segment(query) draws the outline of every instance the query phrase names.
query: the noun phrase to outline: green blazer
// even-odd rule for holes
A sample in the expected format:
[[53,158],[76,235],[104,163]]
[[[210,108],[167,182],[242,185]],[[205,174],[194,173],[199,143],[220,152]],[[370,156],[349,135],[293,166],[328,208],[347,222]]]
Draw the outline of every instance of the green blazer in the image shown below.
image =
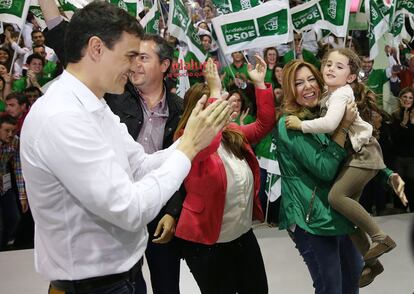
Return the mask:
[[346,151],[324,134],[304,134],[300,131],[287,130],[285,126],[285,115],[279,120],[276,144],[276,151],[282,177],[282,192],[279,229],[286,229],[293,225],[297,225],[306,231],[316,235],[324,235],[329,236],[346,234],[354,231],[354,225],[328,205],[328,194],[332,186],[339,167],[347,155]]

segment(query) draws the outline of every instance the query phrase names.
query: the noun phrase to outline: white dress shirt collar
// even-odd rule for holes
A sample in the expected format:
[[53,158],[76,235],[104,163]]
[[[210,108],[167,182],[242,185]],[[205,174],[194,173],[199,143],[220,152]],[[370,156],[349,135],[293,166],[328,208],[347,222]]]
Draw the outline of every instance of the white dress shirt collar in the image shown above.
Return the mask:
[[72,74],[65,70],[62,74],[61,79],[66,79],[72,86],[73,84],[72,90],[76,97],[81,103],[87,111],[92,113],[105,108],[106,104],[105,100],[103,98],[99,98],[83,83],[76,77]]

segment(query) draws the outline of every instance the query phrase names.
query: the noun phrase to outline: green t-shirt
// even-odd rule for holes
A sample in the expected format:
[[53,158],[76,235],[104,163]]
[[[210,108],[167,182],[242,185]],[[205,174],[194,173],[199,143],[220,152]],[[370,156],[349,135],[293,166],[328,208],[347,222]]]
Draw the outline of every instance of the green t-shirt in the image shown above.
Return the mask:
[[234,81],[233,74],[235,77],[237,73],[244,75],[248,80],[249,77],[248,72],[248,68],[246,63],[244,63],[241,67],[237,68],[235,67],[233,63],[229,65],[225,67],[224,66],[222,73],[224,73],[226,74],[222,82],[224,87],[227,89],[234,83]]
[[6,106],[5,102],[4,101],[0,99],[0,113],[5,112]]
[[[255,121],[255,117],[249,114],[244,118],[243,123],[245,125],[249,124]],[[240,125],[240,114],[234,121],[236,124]]]
[[[14,81],[13,84],[12,91],[15,92],[22,92],[26,89],[27,85],[27,77],[23,77],[19,79]],[[52,80],[52,77],[45,77],[43,76],[38,78],[38,82],[40,86],[42,86],[48,82]]]
[[[191,86],[195,84],[196,83],[202,83],[204,82],[203,69],[203,63],[199,61],[195,55],[190,51],[185,55],[184,59],[185,65],[187,69],[187,74],[189,78],[189,81]],[[207,53],[206,60],[206,62],[209,57],[211,57],[211,53]]]
[[54,76],[57,68],[57,64],[53,62],[49,61],[46,61],[46,63],[43,69],[43,76],[47,78],[51,78],[51,80]]
[[[318,69],[320,69],[321,65],[321,63],[312,52],[305,50],[307,49],[302,49],[303,60],[313,65]],[[284,64],[286,64],[290,61],[294,60],[295,59],[295,55],[294,50],[289,50],[291,51],[286,52],[284,56],[283,55],[283,60]]]
[[377,96],[376,102],[379,107],[383,108],[383,88],[384,84],[388,82],[388,76],[387,78],[385,69],[373,69],[365,83],[368,88],[374,92]]

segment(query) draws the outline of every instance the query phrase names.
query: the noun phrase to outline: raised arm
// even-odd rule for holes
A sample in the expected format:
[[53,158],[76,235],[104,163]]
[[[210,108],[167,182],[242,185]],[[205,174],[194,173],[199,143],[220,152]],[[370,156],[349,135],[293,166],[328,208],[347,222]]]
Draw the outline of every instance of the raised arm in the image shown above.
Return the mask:
[[248,66],[248,72],[250,80],[252,81],[255,87],[257,110],[257,118],[255,122],[240,127],[242,131],[250,143],[256,143],[269,133],[275,124],[275,111],[273,91],[269,84],[269,88],[264,82],[267,66],[264,60],[260,56],[256,55],[256,65],[254,68],[250,63]]
[[329,104],[327,112],[325,116],[317,119],[304,121],[301,124],[301,129],[303,133],[332,133],[338,127],[345,112],[347,103],[349,101],[354,101],[353,91],[350,86],[346,86],[338,89],[332,93],[329,99]]

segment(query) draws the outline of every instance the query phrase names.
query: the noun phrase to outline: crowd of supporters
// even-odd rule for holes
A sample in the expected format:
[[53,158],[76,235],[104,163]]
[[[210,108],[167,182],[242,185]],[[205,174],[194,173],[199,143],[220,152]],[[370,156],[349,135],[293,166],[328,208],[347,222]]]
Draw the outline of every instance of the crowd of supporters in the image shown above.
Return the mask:
[[[409,206],[405,207],[392,195],[394,191],[385,188],[373,179],[366,187],[360,200],[365,209],[372,214],[381,215],[396,213],[414,212],[414,105],[414,51],[410,42],[404,42],[397,48],[386,45],[384,50],[388,65],[384,68],[374,67],[376,60],[370,59],[366,39],[363,31],[354,31],[344,40],[331,35],[321,40],[317,40],[316,32],[310,31],[294,34],[294,42],[287,44],[275,44],[271,47],[234,52],[229,56],[224,56],[212,30],[211,20],[218,14],[212,1],[208,0],[186,2],[186,7],[208,58],[212,58],[219,69],[222,86],[226,91],[237,96],[237,109],[238,115],[234,122],[240,125],[245,125],[256,121],[257,106],[253,81],[249,80],[248,63],[255,63],[254,54],[260,54],[268,66],[264,82],[272,85],[275,105],[276,121],[281,114],[281,108],[284,102],[282,87],[283,79],[282,71],[285,64],[294,59],[301,59],[310,63],[320,70],[322,58],[329,49],[343,47],[352,48],[362,58],[362,69],[358,78],[370,89],[369,101],[359,102],[361,116],[373,126],[373,134],[380,143],[386,165],[399,173],[404,180]],[[29,13],[26,24],[21,28],[13,24],[3,24],[4,31],[0,38],[0,167],[1,172],[0,241],[0,249],[21,248],[30,248],[33,244],[33,222],[22,176],[19,153],[19,134],[25,118],[31,107],[47,88],[50,83],[62,73],[64,66],[63,58],[56,53],[60,48],[47,47],[48,41],[47,28],[42,28],[38,25],[34,16]],[[276,127],[272,132],[253,147],[260,166],[260,197],[262,208],[266,213],[266,223],[275,227],[278,223],[280,193],[273,191],[272,175],[280,176],[280,171],[269,169],[269,161],[277,161],[274,155]],[[160,37],[164,38],[174,50],[171,68],[164,76],[166,88],[169,93],[176,93],[183,66],[191,86],[204,80],[203,62],[199,62],[193,52],[186,50],[183,60],[179,60],[179,50],[184,44],[169,33],[166,21],[160,18],[159,25]],[[384,87],[388,82],[390,87]],[[372,107],[365,107],[371,103]]]

